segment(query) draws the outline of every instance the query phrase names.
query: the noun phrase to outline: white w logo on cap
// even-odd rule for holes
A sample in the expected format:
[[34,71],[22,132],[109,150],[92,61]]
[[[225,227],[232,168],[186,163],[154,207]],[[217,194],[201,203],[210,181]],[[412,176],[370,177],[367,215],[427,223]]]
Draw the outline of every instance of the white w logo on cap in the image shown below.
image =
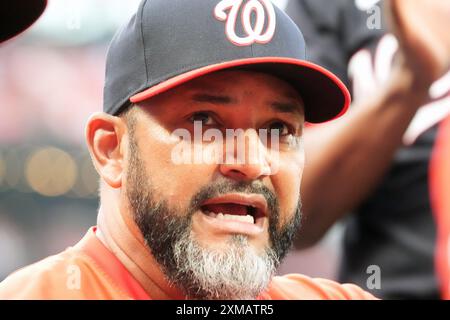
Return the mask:
[[[266,44],[270,42],[275,34],[276,24],[276,15],[274,7],[270,0],[250,0],[243,6],[244,0],[222,0],[216,5],[214,12],[216,18],[221,21],[226,21],[226,25],[225,32],[229,40],[234,44],[240,46],[247,46],[255,43]],[[243,27],[245,32],[247,35],[245,37],[241,37],[236,34],[236,22],[240,10],[242,10],[241,14]],[[253,12],[257,16],[254,25],[252,25],[251,17]],[[266,22],[266,13],[268,24],[264,33],[263,33]],[[229,13],[225,12],[229,9]]]

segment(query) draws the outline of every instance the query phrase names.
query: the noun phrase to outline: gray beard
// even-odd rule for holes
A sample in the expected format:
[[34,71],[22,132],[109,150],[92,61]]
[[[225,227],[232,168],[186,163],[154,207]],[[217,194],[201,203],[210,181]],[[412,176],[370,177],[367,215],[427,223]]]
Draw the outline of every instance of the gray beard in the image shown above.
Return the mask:
[[174,245],[174,256],[177,266],[176,273],[172,275],[173,278],[183,282],[184,289],[188,291],[191,298],[212,300],[216,299],[227,300],[248,300],[255,299],[266,288],[275,272],[279,262],[275,253],[271,248],[267,249],[262,255],[258,255],[248,242],[247,236],[239,235],[231,236],[225,250],[212,250],[203,248],[189,233],[184,233]]

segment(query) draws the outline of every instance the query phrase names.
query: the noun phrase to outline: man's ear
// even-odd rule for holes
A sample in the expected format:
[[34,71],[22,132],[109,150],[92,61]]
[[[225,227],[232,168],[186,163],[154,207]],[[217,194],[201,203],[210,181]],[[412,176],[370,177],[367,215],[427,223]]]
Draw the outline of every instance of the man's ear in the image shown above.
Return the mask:
[[125,155],[123,141],[126,130],[126,125],[122,119],[105,113],[96,113],[90,117],[87,123],[85,134],[86,140],[93,163],[100,176],[107,184],[113,188],[120,188],[122,185],[122,180],[124,168],[124,159]]

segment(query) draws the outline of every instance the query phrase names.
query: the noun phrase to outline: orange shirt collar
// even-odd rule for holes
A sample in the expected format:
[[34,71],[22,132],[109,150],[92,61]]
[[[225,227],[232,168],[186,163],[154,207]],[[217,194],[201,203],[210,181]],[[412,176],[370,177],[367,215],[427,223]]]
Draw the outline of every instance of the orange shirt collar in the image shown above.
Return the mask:
[[95,261],[113,280],[122,289],[129,295],[131,299],[142,300],[149,300],[151,298],[142,287],[118,259],[95,235],[96,227],[91,227],[87,233],[75,247],[77,249],[81,250]]

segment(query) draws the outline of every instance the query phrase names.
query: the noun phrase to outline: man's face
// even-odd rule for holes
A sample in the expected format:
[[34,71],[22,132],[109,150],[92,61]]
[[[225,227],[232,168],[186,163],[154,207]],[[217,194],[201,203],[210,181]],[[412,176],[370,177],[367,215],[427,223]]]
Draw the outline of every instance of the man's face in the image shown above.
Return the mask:
[[[301,139],[304,120],[303,106],[297,92],[285,82],[269,75],[245,71],[224,71],[199,78],[162,94],[135,108],[127,117],[129,132],[129,152],[124,187],[131,214],[139,227],[150,250],[163,269],[169,280],[182,289],[192,298],[221,299],[255,299],[267,285],[290,246],[300,220],[300,184],[304,163],[304,153]],[[181,164],[174,162],[174,149],[192,150],[192,155],[220,150],[227,156],[226,161],[194,161]],[[223,133],[223,140],[194,139],[195,134],[205,134],[209,128]],[[226,129],[241,129],[245,137],[244,144],[239,145],[236,138],[227,138]],[[182,139],[172,134],[181,128],[190,133],[190,137]],[[270,137],[272,131],[279,143],[262,143],[264,134],[269,135],[267,141],[273,142]],[[245,161],[237,162],[238,152],[243,152]],[[201,131],[195,130],[194,124],[201,125]]]

